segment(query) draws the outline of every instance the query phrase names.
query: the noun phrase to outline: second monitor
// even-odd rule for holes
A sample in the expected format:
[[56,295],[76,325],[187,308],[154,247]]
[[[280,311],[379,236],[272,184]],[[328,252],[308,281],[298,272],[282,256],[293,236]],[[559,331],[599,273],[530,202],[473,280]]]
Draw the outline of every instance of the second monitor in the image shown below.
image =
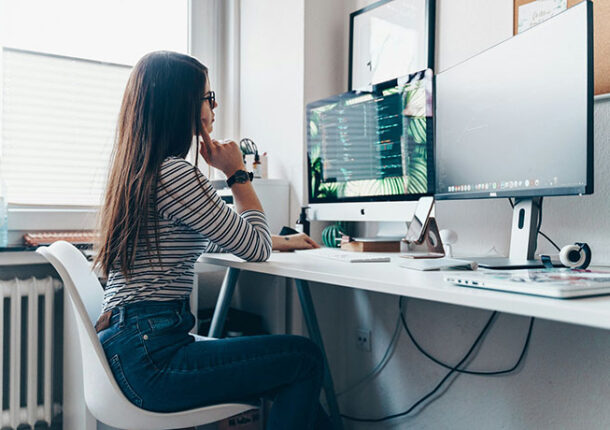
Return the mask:
[[480,260],[481,265],[492,267],[524,267],[542,264],[534,259],[540,220],[541,197],[548,196],[592,194],[593,190],[593,75],[592,2],[585,1],[550,19],[440,73],[436,78],[436,199],[515,198],[509,259]]

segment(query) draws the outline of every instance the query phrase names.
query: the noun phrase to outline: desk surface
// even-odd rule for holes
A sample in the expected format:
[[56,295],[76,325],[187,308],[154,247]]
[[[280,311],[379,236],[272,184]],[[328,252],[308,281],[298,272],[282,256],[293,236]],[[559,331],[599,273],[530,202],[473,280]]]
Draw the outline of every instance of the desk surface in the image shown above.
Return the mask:
[[200,272],[205,270],[205,265],[210,264],[266,274],[390,294],[497,311],[601,328],[610,329],[610,296],[564,300],[454,286],[445,282],[443,278],[446,272],[423,272],[399,267],[399,257],[392,257],[391,263],[350,263],[335,261],[293,253],[278,253],[274,252],[269,260],[263,263],[250,263],[228,254],[204,254],[198,260],[195,266],[195,271]]

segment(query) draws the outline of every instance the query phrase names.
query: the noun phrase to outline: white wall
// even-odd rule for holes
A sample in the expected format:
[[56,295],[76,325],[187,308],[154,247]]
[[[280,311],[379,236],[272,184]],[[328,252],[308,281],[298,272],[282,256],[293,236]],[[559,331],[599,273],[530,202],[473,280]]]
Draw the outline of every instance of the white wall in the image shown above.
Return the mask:
[[[290,179],[294,189],[293,212],[302,200],[304,183],[303,107],[306,102],[346,90],[348,13],[373,2],[368,0],[255,0],[244,0],[242,10],[242,70],[242,98],[262,94],[263,89],[280,86],[282,92],[269,99],[256,98],[242,104],[242,126],[245,134],[265,142],[264,149],[271,153],[273,175]],[[535,323],[531,346],[524,365],[516,375],[489,378],[462,376],[456,379],[438,400],[412,417],[375,425],[347,423],[346,429],[397,428],[440,429],[501,428],[505,429],[558,428],[598,429],[610,427],[610,411],[606,406],[610,393],[610,374],[606,364],[610,355],[610,332],[541,320]],[[338,391],[370,371],[382,356],[396,323],[398,297],[312,284],[312,290]],[[556,197],[545,200],[543,230],[561,244],[588,240],[594,252],[594,263],[604,264],[610,255],[608,180],[605,167],[610,161],[610,102],[598,100],[595,105],[595,195],[583,197]],[[512,0],[437,0],[437,71],[447,68],[511,36]],[[381,375],[362,389],[339,399],[343,413],[373,417],[402,411],[427,392],[441,379],[445,372],[421,357],[403,333],[396,354]],[[477,335],[489,312],[416,300],[409,302],[409,322],[424,346],[447,362],[457,362]],[[507,252],[511,211],[505,199],[484,201],[440,202],[437,208],[437,217],[442,228],[450,227],[458,232],[457,252],[482,254],[494,248],[499,252]],[[520,351],[527,327],[527,318],[502,314],[471,366],[486,370],[510,366]],[[360,327],[372,330],[373,352],[359,352],[352,341],[355,329]],[[551,251],[542,241],[540,250]],[[244,67],[243,58],[255,67]],[[282,104],[290,96],[291,103]]]
[[302,167],[304,163],[304,152],[302,148],[303,134],[303,82],[304,78],[303,37],[304,22],[303,18],[304,0],[242,0],[241,5],[241,84],[240,100],[241,137],[248,137],[254,140],[260,151],[269,152],[269,178],[287,178],[293,185],[291,196],[292,215],[290,220],[296,220],[296,210],[303,198],[302,183]]

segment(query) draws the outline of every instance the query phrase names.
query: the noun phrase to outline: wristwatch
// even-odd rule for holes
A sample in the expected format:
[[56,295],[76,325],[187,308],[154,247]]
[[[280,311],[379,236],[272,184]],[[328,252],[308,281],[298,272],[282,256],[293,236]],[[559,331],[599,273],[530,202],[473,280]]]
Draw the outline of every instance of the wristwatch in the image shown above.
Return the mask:
[[252,181],[253,179],[253,173],[242,170],[237,170],[232,176],[228,178],[226,182],[228,187],[230,187],[235,183],[245,183],[248,181]]

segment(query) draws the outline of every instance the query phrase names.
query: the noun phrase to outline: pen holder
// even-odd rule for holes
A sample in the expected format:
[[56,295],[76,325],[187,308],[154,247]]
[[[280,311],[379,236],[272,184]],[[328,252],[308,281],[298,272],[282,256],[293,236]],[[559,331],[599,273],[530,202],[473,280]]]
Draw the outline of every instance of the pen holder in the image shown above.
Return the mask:
[[404,239],[401,240],[400,251],[408,256],[408,254],[412,254],[413,258],[439,258],[445,256],[445,252],[437,224],[434,217],[429,217],[422,240],[418,242],[408,242]]

